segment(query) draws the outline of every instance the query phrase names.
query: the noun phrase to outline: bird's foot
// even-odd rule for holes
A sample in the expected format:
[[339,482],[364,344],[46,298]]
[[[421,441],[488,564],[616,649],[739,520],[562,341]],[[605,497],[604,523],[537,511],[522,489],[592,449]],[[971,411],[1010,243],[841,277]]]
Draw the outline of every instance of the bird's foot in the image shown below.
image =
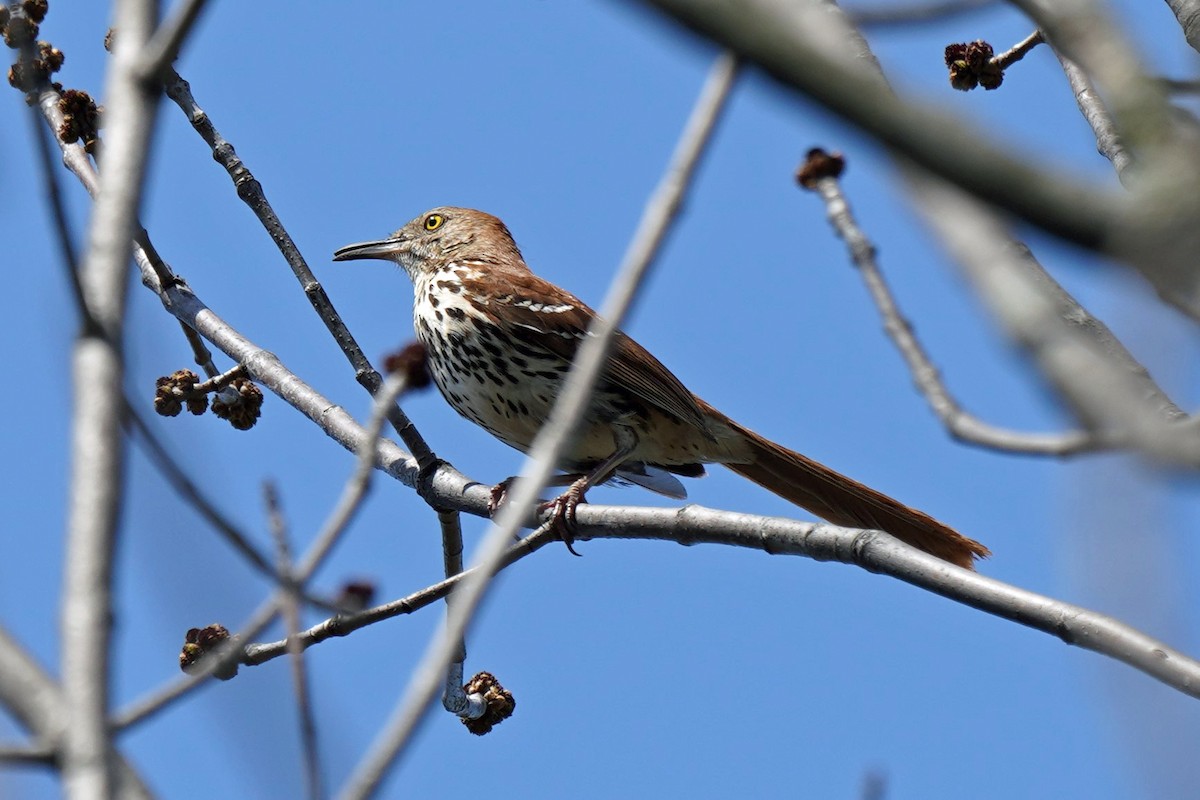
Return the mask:
[[[576,476],[559,476],[551,483],[558,483],[564,480],[573,480],[566,492],[552,500],[541,502],[537,507],[538,514],[550,511],[549,527],[559,537],[573,555],[581,556],[573,547],[576,525],[576,507],[586,500],[585,496],[587,489],[584,478]],[[508,500],[509,491],[517,476],[513,476],[498,483],[491,490],[488,505],[489,514],[494,517],[498,511]]]
[[488,511],[490,516],[494,517],[500,508],[508,500],[508,493],[512,483],[516,480],[516,476],[512,476],[501,481],[492,487],[490,494],[488,505]]
[[542,503],[539,507],[539,512],[550,511],[549,525],[551,531],[557,534],[572,555],[581,556],[574,548],[575,534],[577,528],[576,513],[577,506],[585,500],[586,487],[582,485],[583,481],[577,481],[570,486],[566,492],[551,501]]

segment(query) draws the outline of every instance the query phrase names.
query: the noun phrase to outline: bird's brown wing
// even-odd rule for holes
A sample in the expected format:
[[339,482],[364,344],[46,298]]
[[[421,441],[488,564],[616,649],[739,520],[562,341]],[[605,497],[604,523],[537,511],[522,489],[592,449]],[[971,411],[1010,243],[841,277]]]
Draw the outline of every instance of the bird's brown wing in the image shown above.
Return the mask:
[[[572,360],[596,313],[572,294],[529,272],[506,274],[503,281],[496,281],[497,273],[491,272],[487,283],[471,280],[468,295],[481,292],[490,295],[489,302],[505,306],[504,319],[513,326],[507,331],[527,347],[547,348],[568,362]],[[606,371],[607,379],[626,388],[639,398],[665,413],[708,432],[707,419],[696,398],[664,365],[633,339],[622,333],[617,333]]]

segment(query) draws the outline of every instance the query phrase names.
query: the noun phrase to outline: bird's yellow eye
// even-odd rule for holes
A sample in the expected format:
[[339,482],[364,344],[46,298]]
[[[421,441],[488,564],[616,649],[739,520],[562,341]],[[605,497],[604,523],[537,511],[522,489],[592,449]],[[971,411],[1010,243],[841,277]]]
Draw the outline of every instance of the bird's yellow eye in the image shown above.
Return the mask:
[[430,214],[424,219],[423,226],[428,231],[433,231],[438,229],[444,222],[444,217],[439,214]]

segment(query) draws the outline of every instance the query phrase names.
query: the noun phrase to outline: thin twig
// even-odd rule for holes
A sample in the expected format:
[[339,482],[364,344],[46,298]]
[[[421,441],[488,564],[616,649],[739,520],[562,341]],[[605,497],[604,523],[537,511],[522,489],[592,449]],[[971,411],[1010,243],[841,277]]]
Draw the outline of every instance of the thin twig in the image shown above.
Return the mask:
[[597,319],[593,321],[548,420],[532,444],[520,478],[513,487],[509,503],[500,510],[495,523],[480,546],[474,562],[483,568],[460,588],[444,629],[427,648],[396,711],[340,792],[345,799],[373,796],[393,764],[397,761],[429,707],[466,630],[511,539],[537,501],[590,402],[592,390],[600,376],[614,336],[677,215],[692,178],[740,69],[736,56],[727,53],[717,57],[661,182],[648,202],[636,232]]
[[[158,438],[150,425],[127,398],[124,422],[155,466],[180,497],[187,503],[236,551],[243,556],[254,569],[277,585],[283,585],[285,579],[251,541],[249,536],[224,515],[182,468]],[[309,605],[329,611],[337,611],[336,605],[331,600],[302,590],[301,597]]]
[[1200,93],[1200,79],[1176,79],[1165,77],[1161,77],[1158,82],[1168,91],[1179,93]]
[[[77,177],[84,188],[95,199],[99,192],[98,174],[82,144],[62,142],[54,133],[55,140],[61,151],[64,165]],[[136,221],[133,236],[135,257],[139,259],[139,266],[156,274],[155,286],[172,286],[178,284],[178,279],[159,256],[143,227]],[[64,118],[60,105],[61,96],[55,88],[45,80],[36,90],[38,107],[51,132],[56,132],[63,126]],[[195,360],[210,378],[219,371],[211,364],[211,355],[197,336],[185,326],[184,331],[193,350]],[[81,307],[86,305],[81,299]]]
[[830,175],[818,179],[812,187],[824,201],[828,218],[836,233],[846,244],[852,258],[882,318],[885,331],[903,358],[919,391],[950,434],[959,441],[992,449],[1027,454],[1065,456],[1094,450],[1101,447],[1100,439],[1086,432],[1071,432],[1060,434],[1034,434],[1014,431],[994,426],[963,410],[945,385],[938,370],[919,341],[911,324],[902,314],[877,262],[876,249],[854,218],[838,178]]
[[[204,662],[204,670],[198,674],[189,675],[147,692],[144,696],[133,701],[112,715],[111,725],[114,732],[121,732],[148,720],[191,693],[207,682],[215,672],[221,671],[238,662],[242,654],[239,648],[228,648],[220,658],[209,659]],[[280,611],[277,597],[273,596],[252,613],[250,617],[237,631],[235,635],[239,641],[250,640],[260,635],[274,620]],[[284,640],[280,655],[286,652],[286,640]]]
[[912,95],[896,96],[878,75],[850,55],[832,18],[836,5],[822,0],[643,0],[722,47],[728,47],[781,82],[815,100],[885,144],[890,151],[1061,238],[1091,249],[1105,249],[1126,231],[1120,226],[1134,210],[1130,200],[1080,175],[1063,173],[1062,165],[1039,161],[962,122],[961,116]]
[[[300,633],[294,641],[305,649],[330,639],[345,636],[357,630],[386,620],[413,613],[449,596],[464,581],[479,574],[481,567],[474,566],[407,596],[354,614],[334,616]],[[502,569],[556,541],[557,537],[544,526],[507,548],[498,567]],[[289,640],[266,643],[246,644],[239,663],[248,666],[260,665],[287,653]]]
[[181,322],[180,325],[183,332],[192,349],[195,363],[199,366],[208,378],[214,377],[220,373],[212,361],[212,355],[197,332],[189,326]]
[[347,481],[338,502],[318,533],[308,551],[300,561],[295,573],[298,581],[307,582],[324,561],[357,514],[371,487],[375,472],[378,450],[382,443],[380,438],[384,421],[389,418],[398,400],[411,387],[407,374],[399,373],[387,378],[375,396],[363,439],[356,449],[357,457],[353,473]]
[[186,502],[235,550],[255,569],[275,582],[280,578],[274,568],[264,555],[253,545],[249,538],[212,503],[176,462],[135,407],[126,400],[125,423],[159,471],[180,497]]
[[1064,307],[1061,293],[1024,247],[1015,247],[1002,227],[980,204],[944,186],[929,184],[915,188],[923,218],[939,236],[978,293],[1009,332],[1010,338],[1028,354],[1044,377],[1084,425],[1172,463],[1194,466],[1200,463],[1200,439],[1197,420],[1187,418],[1156,385],[1145,370],[1102,325],[1097,329],[1077,324],[1068,315],[1074,301]]
[[1003,70],[1020,60],[1034,48],[1045,41],[1043,34],[1039,29],[1034,32],[1009,50],[994,57],[992,61],[996,66]]
[[[331,301],[267,199],[261,185],[235,151],[233,146],[217,131],[207,113],[199,106],[191,92],[190,85],[173,69],[166,69],[164,86],[166,94],[180,107],[192,125],[212,150],[214,159],[224,167],[233,182],[239,196],[251,209],[278,248],[301,285],[306,296],[354,369],[356,380],[374,396],[379,393],[383,380],[367,359],[357,342],[336,311]],[[423,469],[435,462],[434,454],[406,415],[397,407],[392,407],[388,416],[396,432]]]
[[[442,704],[447,711],[465,719],[478,719],[486,710],[486,701],[477,693],[468,694],[464,687],[464,671],[467,654],[465,636],[458,639],[453,657],[447,668],[442,697]],[[451,578],[463,572],[463,544],[460,512],[442,509],[437,512],[442,535],[445,578]],[[448,617],[452,612],[455,596],[451,594],[446,597]]]
[[61,252],[61,261],[79,314],[84,325],[94,325],[85,301],[78,273],[79,263],[64,202],[58,184],[57,173],[47,138],[49,134],[37,110],[31,108],[28,115],[32,126],[31,135],[35,142],[42,182],[51,211],[56,238]]
[[299,718],[306,787],[309,800],[318,800],[324,795],[316,728],[311,699],[311,689],[302,648],[295,643],[301,624],[301,605],[298,585],[293,576],[293,567],[286,525],[279,503],[278,493],[273,483],[267,482],[263,487],[269,526],[277,549],[277,569],[285,581],[278,596],[281,613],[284,620],[292,673],[294,693]]
[[6,744],[0,743],[0,765],[15,766],[55,766],[58,758],[57,748],[45,745],[36,745]]
[[1088,76],[1076,63],[1065,56],[1055,47],[1055,54],[1074,94],[1078,107],[1095,134],[1097,151],[1111,162],[1122,184],[1128,186],[1133,158],[1125,146],[1112,118]]
[[[373,403],[371,415],[354,448],[357,456],[354,472],[348,480],[338,503],[291,575],[295,583],[303,588],[328,555],[359,509],[370,487],[379,451],[391,448],[388,457],[393,461],[407,457],[393,444],[379,437],[388,411],[408,386],[407,375],[399,374],[389,377]],[[227,655],[207,663],[203,673],[186,677],[154,690],[114,715],[113,729],[121,730],[145,721],[204,684],[210,676],[237,661],[238,655]],[[262,603],[238,631],[237,635],[242,642],[257,636],[279,614],[281,595],[277,593]],[[321,408],[332,417],[334,406],[318,394],[312,405]],[[309,389],[296,379],[288,383],[293,401],[297,392]],[[445,473],[454,472],[447,467]]]
[[[137,438],[159,470],[180,496],[220,533],[232,547],[243,555],[255,569],[277,582],[278,577],[270,563],[231,522],[221,514],[184,472],[157,438],[150,427],[138,412],[135,405],[125,396],[123,421],[126,426],[139,434]],[[43,184],[55,224],[56,237],[60,246],[63,265],[82,324],[86,327],[94,324],[85,301],[78,273],[78,262],[72,242],[72,236],[46,137],[47,133],[36,111],[31,109],[32,135],[36,143]],[[208,353],[207,349],[194,331],[180,323],[185,333],[195,341],[194,351]],[[316,598],[306,597],[307,602],[328,606]],[[211,366],[211,354],[203,360]]]
[[159,79],[163,72],[177,57],[184,40],[188,36],[204,8],[208,0],[183,0],[168,19],[162,24],[147,43],[136,67],[138,78],[147,82]]

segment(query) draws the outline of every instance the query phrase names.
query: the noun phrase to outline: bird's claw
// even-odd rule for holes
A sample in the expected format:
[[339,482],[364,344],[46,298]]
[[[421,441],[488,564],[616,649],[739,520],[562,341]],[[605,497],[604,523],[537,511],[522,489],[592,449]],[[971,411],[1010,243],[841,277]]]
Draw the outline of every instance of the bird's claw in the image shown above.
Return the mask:
[[555,533],[563,542],[570,553],[576,556],[582,556],[573,547],[577,528],[576,513],[577,506],[585,500],[584,492],[573,484],[567,491],[553,500],[542,503],[539,507],[539,512],[550,511],[549,525],[551,532]]
[[515,476],[503,480],[491,488],[488,504],[488,511],[490,516],[494,517],[500,508],[507,500],[508,493],[511,486],[515,479]]
[[[577,525],[576,518],[577,505],[585,501],[585,491],[573,484],[567,491],[552,500],[542,502],[537,507],[537,512],[541,514],[550,511],[550,517],[548,521],[549,530],[562,540],[571,554],[581,556],[573,547]],[[492,487],[488,504],[489,513],[493,518],[502,505],[507,502],[509,489],[516,478],[512,477],[504,480]]]

